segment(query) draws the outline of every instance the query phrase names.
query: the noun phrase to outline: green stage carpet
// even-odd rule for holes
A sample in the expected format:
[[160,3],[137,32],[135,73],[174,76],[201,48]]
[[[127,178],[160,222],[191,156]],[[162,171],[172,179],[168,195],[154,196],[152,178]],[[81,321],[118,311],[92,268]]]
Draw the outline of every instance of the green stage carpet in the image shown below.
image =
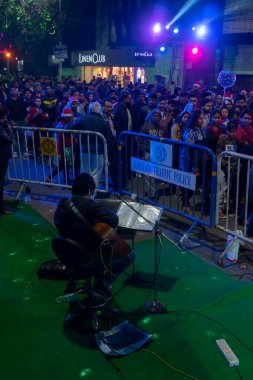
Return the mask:
[[[68,305],[56,305],[53,300],[63,292],[65,283],[37,279],[36,271],[40,263],[48,259],[54,258],[51,248],[51,239],[55,233],[54,227],[28,206],[24,205],[13,215],[0,217],[0,230],[1,312],[0,317],[1,353],[0,380],[72,380],[85,378],[93,380],[110,379],[140,380],[167,379],[177,380],[191,378],[202,380],[213,379],[218,380],[253,379],[253,330],[252,326],[253,306],[253,288],[250,283],[236,281],[217,268],[188,253],[182,253],[164,239],[160,261],[158,299],[166,303],[167,310],[165,314],[150,314],[145,311],[145,303],[153,299],[152,284],[154,241],[150,240],[136,244],[136,263],[135,272],[136,282],[132,284],[127,273],[114,286],[115,301],[122,312],[120,318],[111,321],[112,325],[127,320],[153,335],[152,342],[146,347],[146,351],[139,351],[123,358],[108,361],[97,348],[87,330],[88,321],[84,319],[80,325],[66,330],[61,327]],[[214,344],[217,338],[225,338],[240,360],[240,367],[230,367]],[[104,328],[109,329],[110,323],[109,319],[103,319]],[[171,366],[192,376],[192,378],[172,370]]]

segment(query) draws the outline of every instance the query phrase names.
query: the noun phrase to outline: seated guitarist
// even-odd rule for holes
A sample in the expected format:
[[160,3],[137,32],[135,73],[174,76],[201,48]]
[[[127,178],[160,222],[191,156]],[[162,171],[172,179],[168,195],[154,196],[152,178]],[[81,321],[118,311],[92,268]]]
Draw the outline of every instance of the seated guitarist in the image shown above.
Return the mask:
[[130,249],[124,257],[113,253],[113,241],[111,246],[103,248],[103,243],[104,237],[100,239],[98,235],[93,231],[93,226],[99,224],[99,222],[107,223],[109,230],[118,226],[118,216],[93,198],[96,186],[92,176],[87,173],[81,173],[75,180],[72,187],[72,197],[70,200],[63,198],[59,203],[56,210],[54,218],[54,222],[61,236],[72,239],[81,245],[84,249],[86,254],[84,258],[84,268],[88,268],[89,273],[95,277],[94,291],[96,299],[110,300],[111,296],[111,290],[113,281],[133,262],[134,256]]

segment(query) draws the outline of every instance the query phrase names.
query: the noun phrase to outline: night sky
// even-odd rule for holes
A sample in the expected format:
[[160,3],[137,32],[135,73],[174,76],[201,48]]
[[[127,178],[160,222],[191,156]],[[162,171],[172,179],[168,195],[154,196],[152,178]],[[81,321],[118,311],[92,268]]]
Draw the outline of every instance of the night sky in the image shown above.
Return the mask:
[[[103,26],[108,23],[113,34],[113,38],[109,38],[108,45],[114,47],[131,45],[140,46],[154,46],[168,42],[168,32],[155,37],[151,31],[153,24],[158,21],[164,24],[171,20],[187,1],[183,0],[171,1],[151,0],[63,0],[63,10],[66,15],[63,36],[63,43],[68,45],[70,50],[87,50],[96,48],[96,27],[103,31]],[[204,20],[212,20],[211,24],[213,36],[218,36],[221,31],[221,19],[219,16],[223,15],[224,0],[199,0],[173,25],[181,28],[181,37],[189,35],[189,31],[194,24],[200,23]],[[106,7],[107,16],[104,20],[96,19],[96,9],[102,5]]]

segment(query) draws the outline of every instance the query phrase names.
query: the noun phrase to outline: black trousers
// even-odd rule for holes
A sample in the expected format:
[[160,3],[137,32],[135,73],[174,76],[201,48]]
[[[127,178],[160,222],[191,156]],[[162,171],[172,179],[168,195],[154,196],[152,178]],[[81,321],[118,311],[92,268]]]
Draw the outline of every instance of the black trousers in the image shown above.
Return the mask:
[[5,177],[7,172],[8,164],[8,160],[7,160],[3,162],[0,162],[0,210],[3,209],[3,197],[4,187]]

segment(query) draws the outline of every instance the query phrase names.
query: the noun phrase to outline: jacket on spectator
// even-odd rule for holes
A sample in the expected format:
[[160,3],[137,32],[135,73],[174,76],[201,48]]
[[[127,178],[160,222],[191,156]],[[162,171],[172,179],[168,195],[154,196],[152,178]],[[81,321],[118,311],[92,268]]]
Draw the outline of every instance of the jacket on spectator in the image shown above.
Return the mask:
[[239,147],[242,147],[249,144],[253,143],[253,127],[249,126],[246,127],[244,126],[239,125],[236,134],[236,138],[238,142]]
[[9,160],[12,156],[12,152],[11,147],[13,140],[13,134],[10,128],[7,128],[8,125],[7,122],[5,123],[0,123],[0,165],[5,162]]
[[[75,121],[71,125],[71,129],[84,131],[97,132],[103,135],[107,141],[108,147],[108,151],[114,144],[114,138],[111,131],[109,124],[106,122],[101,114],[91,112],[90,114],[80,117]],[[87,139],[87,135],[83,134],[81,138],[83,151],[86,153],[90,152],[92,154],[96,154],[96,146],[98,150],[97,153],[102,155],[104,152],[103,143],[101,138],[96,139],[96,135],[90,135],[89,140]],[[87,141],[89,141],[89,149],[88,146]]]

